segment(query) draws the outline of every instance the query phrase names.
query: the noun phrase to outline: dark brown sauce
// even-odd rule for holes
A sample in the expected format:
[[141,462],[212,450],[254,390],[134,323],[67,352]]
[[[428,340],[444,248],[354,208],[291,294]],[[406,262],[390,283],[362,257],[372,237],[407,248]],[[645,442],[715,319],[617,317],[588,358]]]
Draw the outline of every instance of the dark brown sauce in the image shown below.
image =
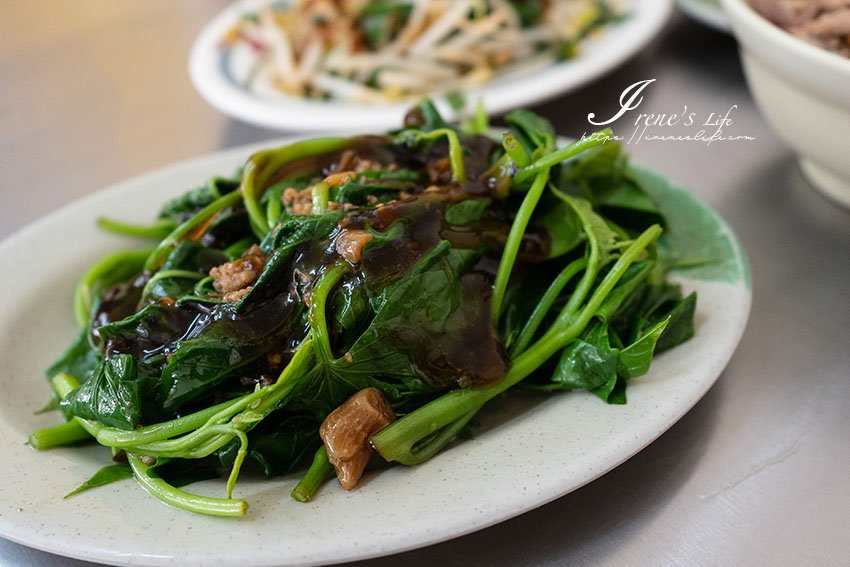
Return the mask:
[[[461,276],[461,303],[448,319],[453,331],[423,338],[419,329],[399,327],[389,340],[409,354],[417,371],[435,388],[486,386],[502,377],[510,365],[491,321],[491,297],[493,280],[510,225],[507,215],[494,207],[481,219],[466,226],[452,226],[443,219],[448,205],[465,199],[491,196],[492,179],[486,177],[495,143],[487,137],[475,136],[464,139],[467,152],[464,158],[469,181],[453,183],[446,167],[447,150],[445,144],[434,143],[425,153],[389,143],[387,137],[359,137],[347,149],[293,161],[274,175],[271,184],[294,175],[323,175],[335,169],[344,151],[355,150],[361,158],[377,161],[381,164],[428,172],[424,179],[413,186],[409,197],[368,209],[355,208],[345,213],[336,229],[326,237],[300,245],[275,282],[251,294],[238,310],[234,304],[210,305],[198,302],[166,303],[157,307],[161,316],[157,324],[129,340],[112,339],[103,346],[105,357],[127,352],[144,360],[174,352],[179,343],[210,333],[234,338],[232,363],[236,365],[271,352],[283,353],[285,360],[310,331],[303,316],[314,282],[326,266],[341,261],[332,244],[338,230],[367,228],[382,234],[402,222],[402,235],[379,246],[367,248],[342,285],[364,286],[370,296],[402,277],[444,239],[455,248],[483,250],[479,260]],[[97,337],[97,327],[134,314],[148,276],[141,276],[108,292],[94,317],[93,332]],[[545,234],[529,231],[522,243],[518,261],[533,264],[545,258],[549,244]],[[438,190],[429,189],[436,178],[440,183]]]

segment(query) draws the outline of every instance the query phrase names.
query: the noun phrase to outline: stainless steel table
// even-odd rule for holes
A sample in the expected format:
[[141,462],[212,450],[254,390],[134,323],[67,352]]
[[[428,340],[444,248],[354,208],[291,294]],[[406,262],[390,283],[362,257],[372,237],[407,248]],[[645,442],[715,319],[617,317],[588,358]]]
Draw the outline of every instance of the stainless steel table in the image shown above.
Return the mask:
[[[850,424],[850,214],[815,193],[802,178],[791,152],[776,139],[754,107],[741,72],[734,40],[675,15],[660,37],[634,59],[600,81],[537,108],[569,136],[589,130],[586,115],[613,116],[624,88],[640,80],[657,79],[646,91],[642,106],[616,122],[616,131],[631,134],[637,113],[677,113],[685,106],[702,117],[733,110],[730,133],[756,138],[715,143],[645,140],[628,145],[634,159],[673,177],[715,206],[738,233],[750,257],[754,299],[749,326],[729,366],[706,397],[666,434],[619,468],[579,490],[537,510],[470,536],[395,556],[356,564],[365,567],[405,565],[850,565]],[[47,212],[109,184],[185,158],[279,135],[228,120],[203,102],[188,83],[185,60],[193,37],[223,2],[119,2],[86,0],[82,2],[4,2],[0,7],[0,237],[4,237]],[[85,563],[30,549],[0,539],[0,565],[81,566]]]

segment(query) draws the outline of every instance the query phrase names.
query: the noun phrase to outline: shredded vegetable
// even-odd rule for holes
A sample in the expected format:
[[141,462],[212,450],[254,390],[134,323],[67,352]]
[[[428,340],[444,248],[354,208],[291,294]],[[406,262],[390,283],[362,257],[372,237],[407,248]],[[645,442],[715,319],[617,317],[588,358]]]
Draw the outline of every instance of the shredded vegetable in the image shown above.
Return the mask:
[[582,39],[622,14],[621,0],[299,0],[291,2],[262,3],[255,13],[246,14],[222,41],[222,48],[237,50],[254,62],[246,80],[248,86],[268,85],[274,90],[291,95],[377,103],[459,91],[485,83],[499,77],[528,73],[574,55]]

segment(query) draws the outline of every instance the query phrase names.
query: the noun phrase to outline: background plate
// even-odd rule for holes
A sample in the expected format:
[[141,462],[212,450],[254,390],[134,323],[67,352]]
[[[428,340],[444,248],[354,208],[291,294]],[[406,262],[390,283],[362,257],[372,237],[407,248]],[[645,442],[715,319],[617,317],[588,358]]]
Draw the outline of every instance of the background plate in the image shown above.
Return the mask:
[[678,6],[691,17],[700,22],[714,29],[722,32],[731,33],[731,28],[727,17],[719,1],[720,0],[676,0]]
[[[230,57],[230,51],[218,48],[221,39],[243,13],[250,11],[254,3],[248,0],[231,5],[212,20],[200,33],[192,48],[189,61],[189,71],[192,82],[203,98],[213,106],[231,117],[266,128],[290,131],[384,130],[401,124],[405,113],[413,103],[373,105],[328,101],[314,101],[282,94],[261,94],[248,89],[236,77],[244,76],[246,64]],[[582,44],[580,56],[521,77],[503,77],[480,88],[466,91],[467,100],[473,105],[481,98],[489,112],[496,113],[542,101],[575,89],[610,71],[641,49],[658,33],[670,14],[673,0],[634,0],[630,16],[622,22],[606,27],[603,32]],[[452,117],[453,113],[445,100],[435,100],[444,117]]]
[[[657,357],[649,373],[631,383],[626,406],[608,406],[590,393],[577,392],[543,396],[518,394],[487,408],[477,438],[454,446],[420,467],[397,467],[369,476],[350,494],[329,483],[311,504],[299,504],[288,497],[297,477],[267,480],[243,474],[234,493],[252,505],[244,519],[224,519],[194,515],[162,505],[129,479],[64,500],[64,496],[108,461],[108,451],[98,446],[37,452],[23,444],[32,429],[57,424],[57,413],[33,415],[50,396],[42,371],[63,351],[77,330],[70,305],[75,281],[89,264],[109,251],[135,242],[99,232],[94,223],[100,214],[142,223],[152,218],[163,200],[204,182],[210,175],[231,173],[257,146],[234,149],[167,168],[96,193],[40,220],[0,244],[0,265],[14,266],[14,275],[0,279],[0,452],[0,536],[55,553],[107,563],[130,565],[248,565],[257,566],[326,564],[393,553],[450,539],[510,518],[562,496],[612,469],[655,439],[687,412],[710,388],[733,353],[746,324],[751,298],[747,262],[735,236],[715,212],[685,191],[669,183],[655,195],[670,222],[670,242],[680,255],[716,257],[718,261],[676,276],[686,290],[699,292],[695,338]],[[192,492],[221,496],[224,482],[193,484]],[[637,175],[658,176],[638,169]]]

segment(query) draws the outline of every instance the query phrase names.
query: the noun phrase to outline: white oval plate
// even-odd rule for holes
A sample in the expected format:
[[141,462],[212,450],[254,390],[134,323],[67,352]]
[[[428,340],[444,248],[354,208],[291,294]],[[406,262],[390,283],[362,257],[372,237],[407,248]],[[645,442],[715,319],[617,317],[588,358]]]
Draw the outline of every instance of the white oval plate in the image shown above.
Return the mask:
[[716,30],[727,33],[731,33],[731,27],[724,11],[718,0],[676,0],[679,7],[692,18]]
[[[377,131],[398,127],[411,103],[375,105],[329,101],[317,101],[271,92],[271,88],[251,90],[237,77],[245,77],[249,63],[231,55],[231,50],[222,50],[219,46],[221,39],[243,13],[249,11],[254,4],[251,0],[243,0],[228,7],[212,20],[201,32],[193,45],[189,60],[189,74],[195,87],[207,102],[229,116],[261,127],[286,131]],[[527,106],[576,89],[611,70],[641,49],[653,38],[667,20],[672,6],[672,0],[633,0],[631,15],[623,22],[605,27],[603,32],[582,44],[580,56],[572,60],[555,64],[527,75],[502,78],[465,93],[466,99],[474,105],[480,98],[490,113],[498,113],[522,106]],[[455,116],[447,102],[439,97],[435,102],[443,116],[451,118]]]
[[[686,291],[698,291],[695,338],[657,357],[648,374],[631,382],[625,406],[609,406],[586,392],[510,396],[485,412],[484,425],[473,440],[461,442],[420,467],[397,467],[367,475],[357,489],[347,493],[333,482],[322,488],[313,502],[304,505],[288,497],[298,477],[267,479],[242,474],[234,494],[251,505],[246,517],[235,519],[206,517],[171,508],[152,498],[130,479],[62,500],[64,496],[110,460],[108,450],[98,446],[35,451],[24,444],[31,430],[57,424],[58,413],[34,414],[51,395],[43,370],[63,351],[77,331],[70,303],[75,283],[86,267],[106,253],[138,242],[102,233],[94,225],[100,214],[141,223],[153,218],[162,202],[216,174],[231,174],[258,146],[234,149],[169,167],[91,195],[44,218],[0,243],[0,265],[15,268],[0,280],[0,479],[0,536],[33,547],[78,558],[123,565],[201,565],[254,566],[326,564],[390,554],[450,539],[495,524],[563,496],[612,469],[649,444],[687,412],[713,384],[733,353],[746,323],[751,297],[747,264],[741,247],[719,215],[684,190],[669,184],[656,195],[670,222],[670,240],[681,254],[699,257],[710,255],[719,260],[677,276]],[[190,490],[201,494],[224,495],[224,480],[193,485]],[[637,175],[658,176],[639,169]]]

